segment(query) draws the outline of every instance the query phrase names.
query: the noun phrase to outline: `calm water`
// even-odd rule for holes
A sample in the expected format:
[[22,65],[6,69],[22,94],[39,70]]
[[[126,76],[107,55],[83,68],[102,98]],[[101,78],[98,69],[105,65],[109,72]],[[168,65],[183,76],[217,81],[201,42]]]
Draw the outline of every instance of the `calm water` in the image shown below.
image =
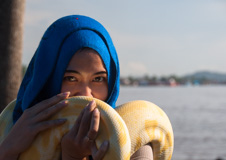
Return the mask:
[[226,86],[198,86],[194,87],[122,87],[120,93],[119,99],[117,104],[121,104],[133,100],[137,100],[141,99],[150,101],[156,104],[164,110],[168,116],[172,124],[174,132],[175,144],[173,156],[172,160],[214,160],[219,157],[226,160]]

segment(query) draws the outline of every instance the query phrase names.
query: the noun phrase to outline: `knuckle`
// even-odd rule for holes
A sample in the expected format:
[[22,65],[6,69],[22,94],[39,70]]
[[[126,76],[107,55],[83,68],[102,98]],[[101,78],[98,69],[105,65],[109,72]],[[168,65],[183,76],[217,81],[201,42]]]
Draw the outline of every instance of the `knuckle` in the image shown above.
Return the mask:
[[28,133],[32,135],[36,135],[38,131],[36,128],[37,127],[32,126],[28,126],[26,130],[27,132],[25,133]]
[[68,135],[65,136],[63,140],[64,142],[65,143],[70,144],[75,147],[81,147],[82,141],[81,140],[76,138],[73,136],[68,134]]
[[80,146],[81,142],[79,140],[75,139],[76,140],[72,139],[71,139],[73,142],[74,146]]
[[90,136],[94,136],[99,132],[97,130],[93,128],[93,129],[90,130],[89,133]]
[[93,108],[92,110],[92,107],[88,106],[90,107],[87,107],[87,110],[89,113],[92,112]]
[[86,109],[86,111],[91,112],[93,110],[93,106],[92,103],[88,103],[90,104],[87,104]]
[[95,119],[99,119],[100,118],[100,114],[96,113],[98,114],[93,114],[93,118]]

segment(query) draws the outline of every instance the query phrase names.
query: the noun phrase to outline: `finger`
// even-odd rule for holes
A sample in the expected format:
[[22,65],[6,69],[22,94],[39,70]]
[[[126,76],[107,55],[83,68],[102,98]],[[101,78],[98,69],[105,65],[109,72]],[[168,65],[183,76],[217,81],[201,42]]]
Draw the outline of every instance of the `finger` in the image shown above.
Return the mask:
[[77,135],[81,121],[85,111],[85,108],[84,108],[79,115],[79,116],[76,121],[70,132],[70,135],[71,133],[74,138],[76,135]]
[[92,156],[94,160],[99,160],[103,159],[107,151],[109,146],[109,142],[108,141],[104,141],[100,147],[99,150],[97,149],[95,143],[92,147]]
[[100,117],[100,113],[98,109],[99,108],[95,108],[93,112],[91,122],[90,129],[88,133],[88,135],[89,139],[94,140],[95,140],[99,129]]
[[87,134],[88,130],[89,132],[90,125],[92,114],[92,112],[96,106],[96,105],[95,101],[92,101],[92,103],[91,101],[85,109],[85,111],[80,124],[77,137],[80,138],[84,138]]
[[67,106],[68,104],[68,100],[64,100],[66,101],[63,101],[43,111],[38,114],[34,119],[35,122],[38,122],[46,119],[50,117],[59,111],[63,108]]
[[38,133],[47,129],[58,126],[63,124],[68,120],[66,119],[57,119],[55,120],[45,121],[37,124],[35,127],[35,130],[37,130],[37,134]]
[[31,108],[31,111],[35,114],[36,114],[43,111],[43,110],[52,106],[58,103],[64,99],[68,98],[70,94],[70,92],[66,92],[62,93],[52,97],[52,98],[45,100],[37,104]]

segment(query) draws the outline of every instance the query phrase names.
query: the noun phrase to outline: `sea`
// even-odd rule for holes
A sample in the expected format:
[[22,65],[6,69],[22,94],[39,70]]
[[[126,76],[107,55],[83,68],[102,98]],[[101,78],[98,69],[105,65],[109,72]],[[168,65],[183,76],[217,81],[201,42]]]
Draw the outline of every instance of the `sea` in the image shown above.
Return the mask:
[[217,86],[178,86],[174,87],[162,86],[155,86],[151,87],[147,86],[137,87],[121,87],[119,98],[117,104],[118,105],[134,100],[146,100],[150,101],[154,103],[164,110],[168,116],[171,122],[173,128],[174,134],[174,150],[172,160],[226,160],[226,86],[215,85]]

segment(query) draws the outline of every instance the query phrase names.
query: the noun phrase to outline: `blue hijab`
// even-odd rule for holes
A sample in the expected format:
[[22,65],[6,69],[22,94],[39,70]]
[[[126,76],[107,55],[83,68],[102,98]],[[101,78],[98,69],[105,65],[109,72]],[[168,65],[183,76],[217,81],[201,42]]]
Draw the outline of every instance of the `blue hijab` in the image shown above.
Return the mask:
[[56,21],[48,28],[43,36],[37,49],[29,65],[26,73],[23,80],[18,93],[16,105],[13,114],[14,124],[22,114],[24,110],[43,100],[47,99],[55,95],[59,94],[61,90],[61,86],[65,70],[70,60],[75,53],[80,49],[84,47],[88,47],[93,49],[97,51],[102,59],[106,68],[108,76],[108,97],[106,102],[115,109],[115,104],[117,100],[119,92],[119,64],[117,54],[114,46],[109,34],[106,30],[100,23],[93,19],[85,16],[77,15],[72,15],[61,18]]

